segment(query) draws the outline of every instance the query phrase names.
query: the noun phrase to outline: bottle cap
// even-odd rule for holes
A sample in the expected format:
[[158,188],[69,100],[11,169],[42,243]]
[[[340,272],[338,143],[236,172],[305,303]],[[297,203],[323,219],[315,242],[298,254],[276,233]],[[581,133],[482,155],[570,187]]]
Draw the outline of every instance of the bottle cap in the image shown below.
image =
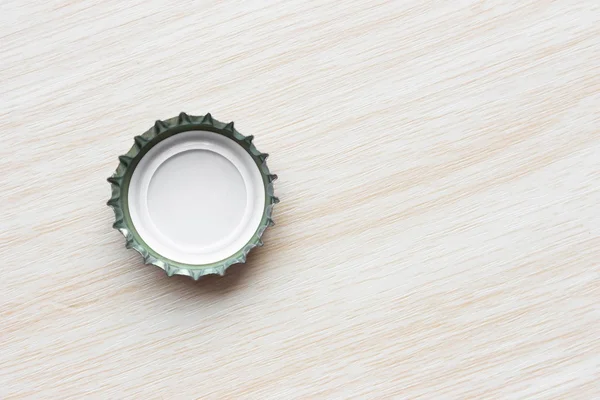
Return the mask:
[[159,266],[170,276],[176,274],[189,276],[196,280],[205,275],[214,274],[224,275],[226,269],[233,264],[245,262],[247,254],[256,246],[262,246],[261,237],[268,226],[274,225],[272,218],[273,206],[280,201],[274,195],[273,182],[278,176],[270,173],[266,163],[268,155],[257,150],[253,143],[253,136],[243,136],[234,127],[234,123],[221,123],[210,115],[196,116],[181,113],[178,117],[156,122],[152,128],[134,139],[134,145],[126,154],[119,157],[120,162],[113,176],[109,178],[113,194],[107,204],[113,208],[116,220],[113,226],[126,237],[126,248],[132,248],[142,255],[145,263]]

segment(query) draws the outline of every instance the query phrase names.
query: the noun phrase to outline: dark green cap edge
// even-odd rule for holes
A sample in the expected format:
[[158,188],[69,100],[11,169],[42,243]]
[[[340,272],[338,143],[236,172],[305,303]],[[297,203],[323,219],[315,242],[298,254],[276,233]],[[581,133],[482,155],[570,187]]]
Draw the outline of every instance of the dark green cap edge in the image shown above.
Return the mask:
[[[233,122],[223,123],[213,118],[210,113],[202,116],[193,116],[182,112],[176,117],[165,120],[157,120],[152,128],[141,135],[134,138],[134,144],[127,153],[119,157],[119,164],[114,174],[107,179],[111,186],[112,193],[107,205],[113,209],[115,216],[113,227],[123,234],[126,240],[126,247],[134,249],[142,255],[145,264],[152,264],[164,270],[168,276],[177,275],[185,275],[197,280],[202,276],[211,274],[224,275],[226,270],[232,265],[246,262],[247,255],[253,248],[263,245],[261,238],[267,227],[275,225],[272,216],[273,208],[280,200],[274,196],[273,181],[277,179],[277,175],[271,174],[266,163],[268,155],[257,150],[253,143],[253,136],[244,136],[235,129]],[[132,222],[128,206],[128,190],[132,174],[142,157],[153,147],[161,141],[176,134],[192,130],[204,130],[214,132],[230,138],[236,142],[249,153],[256,164],[262,176],[265,189],[265,206],[260,224],[252,237],[243,248],[226,259],[210,264],[196,265],[180,263],[169,259],[159,254],[144,242],[136,230]]]

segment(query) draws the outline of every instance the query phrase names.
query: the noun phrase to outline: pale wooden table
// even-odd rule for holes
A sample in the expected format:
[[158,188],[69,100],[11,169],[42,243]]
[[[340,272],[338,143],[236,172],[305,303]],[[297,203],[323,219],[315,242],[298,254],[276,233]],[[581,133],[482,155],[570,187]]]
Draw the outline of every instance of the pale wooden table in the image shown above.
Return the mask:
[[[71,399],[246,399],[600,399],[600,5],[599,1],[258,1],[214,2],[92,0],[31,2],[2,0],[0,10],[0,398]],[[279,225],[267,232],[264,247],[252,253],[249,264],[232,268],[224,278],[209,278],[197,283],[182,277],[167,278],[160,269],[142,265],[140,255],[124,248],[124,238],[111,228],[113,213],[105,205],[116,160],[155,119],[176,116],[181,111],[235,121],[241,133],[255,135],[258,148],[271,153],[270,168],[281,176],[275,188],[282,201],[274,214]]]

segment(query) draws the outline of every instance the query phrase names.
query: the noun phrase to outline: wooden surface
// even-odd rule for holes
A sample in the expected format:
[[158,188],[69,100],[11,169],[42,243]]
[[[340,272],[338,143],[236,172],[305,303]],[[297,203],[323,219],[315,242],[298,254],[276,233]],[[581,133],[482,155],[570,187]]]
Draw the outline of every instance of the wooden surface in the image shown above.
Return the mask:
[[[71,399],[95,398],[170,399],[599,399],[600,395],[600,5],[597,1],[254,1],[198,2],[94,0],[33,2],[2,0],[0,12],[0,398]],[[176,116],[181,111],[235,121],[241,133],[255,135],[258,148],[271,154],[269,167],[280,176],[275,189],[281,200],[275,214],[278,225],[266,233],[265,246],[252,253],[248,264],[231,268],[225,277],[194,282],[142,264],[139,254],[124,248],[124,238],[112,229],[113,213],[105,204],[110,190],[106,180],[134,139],[157,119]]]

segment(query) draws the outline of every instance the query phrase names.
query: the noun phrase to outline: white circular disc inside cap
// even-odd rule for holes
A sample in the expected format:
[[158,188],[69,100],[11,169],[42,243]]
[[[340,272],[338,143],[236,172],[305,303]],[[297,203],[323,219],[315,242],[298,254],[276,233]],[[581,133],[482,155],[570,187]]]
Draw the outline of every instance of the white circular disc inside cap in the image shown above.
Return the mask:
[[132,174],[128,194],[128,204],[132,222],[141,238],[155,251],[164,257],[180,263],[196,265],[209,264],[228,258],[243,248],[250,240],[260,225],[265,205],[265,189],[260,171],[251,156],[235,141],[217,133],[206,131],[187,131],[172,136],[158,143],[143,156]]

